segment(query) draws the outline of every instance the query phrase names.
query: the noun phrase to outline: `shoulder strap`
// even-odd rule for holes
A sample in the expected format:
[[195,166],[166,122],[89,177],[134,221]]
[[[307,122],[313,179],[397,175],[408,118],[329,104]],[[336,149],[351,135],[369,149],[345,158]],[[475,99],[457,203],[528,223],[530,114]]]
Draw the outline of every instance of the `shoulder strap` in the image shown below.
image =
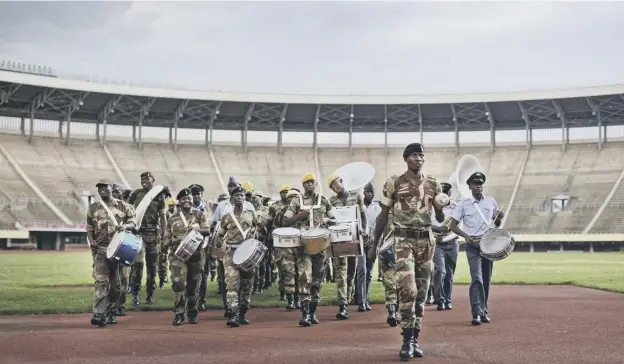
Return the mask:
[[101,200],[99,201],[100,205],[106,210],[109,220],[112,220],[113,225],[116,227],[119,225],[117,221],[116,220],[115,216],[107,205]]
[[[234,214],[234,210],[232,209],[231,213],[230,211],[230,216],[231,216],[237,228],[241,234],[244,240],[246,237],[251,228],[245,231],[246,230],[243,230],[238,220]],[[244,210],[243,213],[245,212]]]
[[179,211],[180,216],[185,228],[188,227],[188,223],[182,211]]

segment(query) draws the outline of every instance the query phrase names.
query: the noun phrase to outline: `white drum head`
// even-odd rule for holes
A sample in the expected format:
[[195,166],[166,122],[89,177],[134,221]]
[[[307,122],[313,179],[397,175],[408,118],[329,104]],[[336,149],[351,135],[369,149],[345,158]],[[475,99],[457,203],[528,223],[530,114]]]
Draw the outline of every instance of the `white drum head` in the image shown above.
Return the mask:
[[282,236],[296,236],[301,234],[300,230],[295,228],[287,227],[281,227],[283,228],[274,229],[273,234],[281,237]]
[[241,264],[249,258],[255,250],[256,245],[254,240],[245,240],[235,251],[232,260],[234,264]]
[[123,234],[122,232],[118,232],[113,235],[113,236],[107,248],[107,250],[106,254],[109,259],[113,257],[121,244],[123,238]]
[[502,229],[493,229],[489,231],[482,237],[480,245],[482,252],[488,254],[494,254],[503,251],[508,247],[511,240],[511,236],[506,230]]

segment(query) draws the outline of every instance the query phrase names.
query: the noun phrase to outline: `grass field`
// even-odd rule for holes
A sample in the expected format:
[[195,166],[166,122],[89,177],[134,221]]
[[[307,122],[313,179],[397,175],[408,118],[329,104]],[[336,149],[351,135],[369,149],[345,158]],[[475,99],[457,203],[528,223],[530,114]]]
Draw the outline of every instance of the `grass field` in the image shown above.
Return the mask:
[[[91,312],[93,288],[93,280],[91,276],[91,255],[86,252],[7,252],[0,255],[0,314],[59,313]],[[528,253],[516,252],[503,261],[494,264],[494,284],[571,284],[613,291],[624,292],[624,253]],[[270,290],[252,296],[252,306],[257,307],[273,307],[283,305],[278,302],[279,295],[276,286]],[[140,309],[155,310],[170,310],[172,298],[170,285],[156,291],[156,304],[152,306],[141,305]],[[455,281],[458,285],[469,283],[468,265],[464,253],[460,252]],[[376,281],[377,273],[375,268],[371,303],[383,303],[383,289],[381,283]],[[324,304],[335,303],[335,284],[324,284],[322,292],[322,300]],[[216,293],[216,282],[209,282],[209,303],[210,308],[221,308],[221,302]]]

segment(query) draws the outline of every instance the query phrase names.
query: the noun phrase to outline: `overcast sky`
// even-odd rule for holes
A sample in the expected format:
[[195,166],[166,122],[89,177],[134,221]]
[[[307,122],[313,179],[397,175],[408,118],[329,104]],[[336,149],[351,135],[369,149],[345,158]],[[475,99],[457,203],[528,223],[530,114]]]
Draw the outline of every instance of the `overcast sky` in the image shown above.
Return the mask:
[[91,74],[108,78],[176,85],[194,89],[307,94],[410,94],[506,91],[624,83],[624,3],[501,2],[461,3],[320,2],[314,3],[288,2],[176,2],[95,3],[91,2],[0,2],[0,59],[52,66],[58,74]]

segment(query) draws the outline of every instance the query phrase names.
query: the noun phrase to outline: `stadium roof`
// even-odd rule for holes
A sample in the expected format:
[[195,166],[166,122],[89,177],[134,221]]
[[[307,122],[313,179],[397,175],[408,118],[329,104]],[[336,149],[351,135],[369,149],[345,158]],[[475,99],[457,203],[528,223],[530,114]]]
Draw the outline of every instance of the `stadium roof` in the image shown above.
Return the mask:
[[212,92],[118,85],[66,79],[0,70],[0,115],[55,120],[70,118],[74,121],[143,126],[231,130],[343,132],[348,131],[360,132],[469,131],[531,129],[617,125],[624,124],[624,85],[618,85],[558,90],[546,90],[526,92],[441,95],[408,95],[360,96],[300,95]]

